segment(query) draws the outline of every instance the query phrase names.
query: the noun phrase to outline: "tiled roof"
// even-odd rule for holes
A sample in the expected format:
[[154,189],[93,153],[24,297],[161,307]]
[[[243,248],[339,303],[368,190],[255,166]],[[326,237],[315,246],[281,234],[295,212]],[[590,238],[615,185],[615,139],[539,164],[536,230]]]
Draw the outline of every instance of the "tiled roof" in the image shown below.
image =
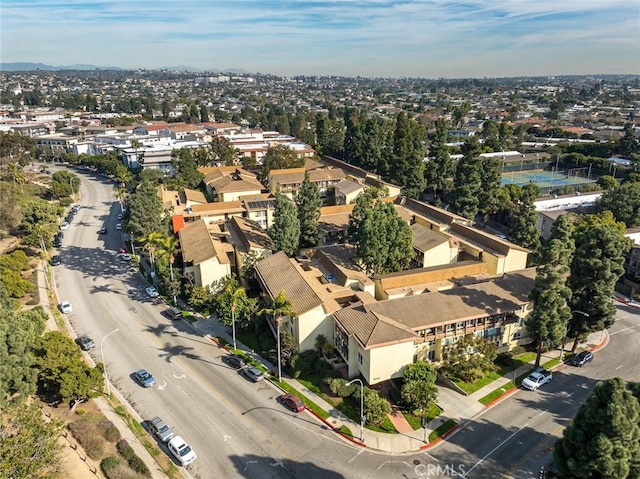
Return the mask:
[[[353,335],[366,347],[400,340],[398,330],[403,331],[411,330],[416,331],[430,327],[487,316],[503,312],[519,311],[523,305],[529,302],[528,296],[534,285],[535,267],[507,274],[498,279],[439,292],[433,292],[347,308],[334,313],[334,317],[344,328],[348,334]],[[377,335],[373,335],[379,321],[384,321],[389,325],[394,326],[395,330],[380,328]]]
[[230,176],[225,176],[225,177],[209,181],[208,184],[219,193],[262,190],[264,187],[257,179],[249,177],[244,177],[236,179]]
[[194,202],[203,203],[207,203],[207,200],[205,196],[201,191],[189,189],[185,188],[184,191],[185,198],[190,201]]
[[234,201],[232,202],[222,202],[208,203],[197,205],[193,205],[191,208],[192,214],[195,213],[203,214],[208,212],[220,214],[225,213],[236,213],[245,211],[241,201]]
[[183,228],[179,230],[180,249],[185,263],[190,262],[198,264],[218,256],[208,229],[204,221],[199,220],[194,222],[185,224]]
[[306,282],[297,265],[294,265],[295,261],[288,258],[284,252],[278,252],[256,263],[255,269],[259,279],[268,294],[271,298],[276,298],[280,291],[283,291],[287,299],[292,302],[294,314],[299,316],[312,309],[322,305],[322,301],[310,285]]
[[228,228],[233,237],[242,243],[246,253],[251,249],[273,250],[273,243],[270,236],[267,233],[258,223],[252,220],[233,216],[227,223]]

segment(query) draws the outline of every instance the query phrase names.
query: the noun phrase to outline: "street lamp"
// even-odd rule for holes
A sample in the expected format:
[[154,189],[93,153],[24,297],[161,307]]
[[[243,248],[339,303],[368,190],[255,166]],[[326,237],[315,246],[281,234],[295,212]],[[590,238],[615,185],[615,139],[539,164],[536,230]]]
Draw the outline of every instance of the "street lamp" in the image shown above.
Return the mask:
[[111,335],[119,331],[119,328],[116,328],[116,329],[112,331],[102,338],[101,342],[100,347],[102,359],[104,375],[106,385],[107,389],[107,396],[110,396],[110,385],[107,374],[107,370],[105,361],[104,357],[104,353],[103,346],[106,339]]
[[364,423],[365,419],[364,412],[364,386],[362,380],[357,378],[345,384],[345,386],[349,386],[357,381],[361,387],[361,401],[360,413],[361,417],[360,426],[360,441],[364,443]]
[[278,363],[278,381],[281,382],[281,367],[280,334],[280,328],[282,321],[282,316],[278,316],[276,319],[277,331],[277,351],[278,359],[277,357]]
[[232,315],[232,326],[233,346],[234,350],[237,349],[236,344],[236,340],[235,319],[235,309],[236,311],[235,297],[232,301],[231,307]]
[[[171,289],[173,293],[173,300],[174,306],[177,306],[177,301],[175,293],[174,285],[173,264],[175,260],[174,256],[172,254],[169,258],[170,270],[171,281],[172,285]],[[234,350],[235,348],[235,333],[234,335]],[[233,311],[233,305],[232,307],[232,313]]]
[[[562,344],[559,359],[561,363],[563,360],[564,350],[566,339],[566,335],[565,335],[562,340]],[[570,311],[571,314],[576,313],[577,313],[586,317],[587,317],[591,316],[589,314],[580,310],[574,310]]]

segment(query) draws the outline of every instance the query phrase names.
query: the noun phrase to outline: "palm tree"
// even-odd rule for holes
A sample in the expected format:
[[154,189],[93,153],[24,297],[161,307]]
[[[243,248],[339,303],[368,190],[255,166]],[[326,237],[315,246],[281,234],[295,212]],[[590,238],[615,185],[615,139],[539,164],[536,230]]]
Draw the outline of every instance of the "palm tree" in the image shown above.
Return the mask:
[[26,182],[27,178],[23,170],[17,162],[12,162],[7,165],[7,169],[9,176],[14,183],[20,185],[22,193],[23,191],[24,193],[22,185]]
[[[176,255],[179,251],[179,240],[174,236],[167,236],[160,238],[154,237],[153,239],[157,248],[157,256],[162,257],[167,256],[170,268],[170,276],[172,284],[173,297],[174,307],[177,301],[175,292],[173,289],[174,276],[173,271],[173,265]],[[235,341],[234,346],[235,348]]]
[[281,362],[280,339],[280,327],[283,321],[283,316],[287,316],[291,318],[294,316],[293,303],[287,299],[283,290],[281,290],[275,298],[270,299],[270,307],[261,309],[258,314],[265,314],[272,317],[277,327],[277,336],[278,376],[280,382],[281,380]]
[[226,287],[231,299],[232,325],[233,348],[236,349],[236,339],[235,318],[235,314],[237,303],[239,299],[246,296],[245,289],[236,282],[238,281],[229,281]]
[[155,257],[154,255],[157,249],[157,243],[163,240],[164,236],[161,232],[152,231],[149,235],[145,237],[141,240],[144,244],[143,248],[149,252],[149,257],[152,269],[153,275],[153,282],[154,286],[156,285],[155,262]]

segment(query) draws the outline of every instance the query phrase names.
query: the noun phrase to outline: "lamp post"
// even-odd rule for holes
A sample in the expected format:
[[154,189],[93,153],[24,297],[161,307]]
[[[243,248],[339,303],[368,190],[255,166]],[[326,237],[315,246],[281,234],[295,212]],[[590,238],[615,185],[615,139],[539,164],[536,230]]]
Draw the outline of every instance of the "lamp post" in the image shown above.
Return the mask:
[[75,201],[75,193],[72,180],[73,180],[73,178],[69,178],[69,182],[72,192],[72,200]]
[[236,308],[235,299],[233,299],[232,302],[231,306],[232,316],[232,332],[233,346],[234,350],[237,349],[236,344],[236,340],[235,319],[235,312]]
[[[562,340],[562,344],[559,359],[561,363],[563,360],[564,350],[566,339],[566,335],[565,335]],[[579,310],[574,310],[570,311],[571,314],[576,313],[580,314],[586,317],[587,317],[591,316],[587,313]]]
[[[169,258],[170,270],[170,274],[172,287],[171,288],[173,295],[173,300],[174,306],[177,306],[177,301],[175,293],[174,285],[173,264],[175,260],[174,256],[172,254]],[[235,348],[235,340],[234,341],[234,350]],[[234,337],[235,338],[235,334]]]
[[345,386],[349,386],[357,381],[361,387],[361,398],[360,416],[361,414],[360,421],[360,441],[364,443],[364,423],[365,419],[364,412],[364,386],[362,380],[357,378],[345,384]]
[[106,339],[111,335],[119,331],[119,328],[117,328],[106,335],[105,335],[101,341],[100,348],[102,359],[104,375],[106,385],[107,389],[107,395],[110,396],[110,385],[107,374],[107,370],[105,361],[104,357],[104,353],[103,346]]
[[281,382],[281,367],[280,334],[280,328],[282,321],[282,316],[278,316],[276,319],[277,331],[277,351],[278,359],[277,357],[278,363],[278,381]]

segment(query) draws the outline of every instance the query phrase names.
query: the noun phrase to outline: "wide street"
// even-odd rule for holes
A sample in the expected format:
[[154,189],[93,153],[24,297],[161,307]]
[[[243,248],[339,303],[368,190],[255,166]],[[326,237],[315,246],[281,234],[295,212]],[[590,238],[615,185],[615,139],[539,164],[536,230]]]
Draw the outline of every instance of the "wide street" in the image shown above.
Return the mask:
[[[102,362],[101,345],[109,379],[144,420],[159,415],[194,448],[199,457],[185,472],[187,476],[206,478],[223,477],[377,478],[404,477],[535,478],[540,467],[550,461],[549,447],[575,414],[597,380],[617,376],[630,380],[640,380],[640,318],[635,308],[618,306],[618,320],[612,329],[610,345],[596,354],[594,361],[583,368],[564,366],[555,372],[553,381],[536,392],[519,391],[472,421],[439,446],[420,453],[393,456],[358,447],[343,440],[309,413],[293,414],[275,402],[279,392],[268,381],[252,384],[220,360],[224,352],[185,321],[171,321],[161,314],[167,305],[147,297],[144,290],[147,285],[138,273],[116,253],[123,246],[121,232],[114,229],[121,206],[114,198],[112,181],[89,172],[75,171],[81,178],[82,207],[67,231],[61,249],[62,265],[55,268],[55,281],[59,299],[71,301],[74,310],[68,316],[77,334],[89,334],[97,344],[90,354],[98,362]],[[130,375],[142,367],[156,376],[157,385],[145,389],[135,383]],[[106,235],[99,235],[98,231],[103,225],[109,229]]]

